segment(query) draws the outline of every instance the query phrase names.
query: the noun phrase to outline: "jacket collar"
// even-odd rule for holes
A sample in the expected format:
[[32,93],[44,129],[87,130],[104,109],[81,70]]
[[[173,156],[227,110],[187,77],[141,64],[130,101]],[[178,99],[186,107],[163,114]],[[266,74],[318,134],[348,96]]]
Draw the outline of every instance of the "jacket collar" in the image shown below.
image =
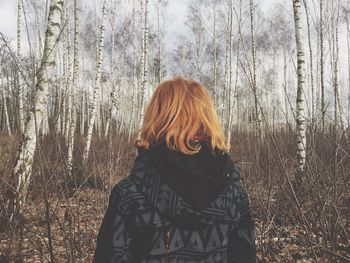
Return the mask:
[[202,209],[209,206],[211,202],[217,198],[221,192],[228,184],[230,180],[229,176],[232,172],[234,168],[234,164],[228,153],[224,153],[217,151],[213,154],[209,145],[205,142],[200,142],[201,148],[197,154],[187,155],[180,152],[169,149],[164,142],[147,150],[143,150],[150,153],[150,161],[159,171],[170,187],[188,203],[192,205],[196,209]]

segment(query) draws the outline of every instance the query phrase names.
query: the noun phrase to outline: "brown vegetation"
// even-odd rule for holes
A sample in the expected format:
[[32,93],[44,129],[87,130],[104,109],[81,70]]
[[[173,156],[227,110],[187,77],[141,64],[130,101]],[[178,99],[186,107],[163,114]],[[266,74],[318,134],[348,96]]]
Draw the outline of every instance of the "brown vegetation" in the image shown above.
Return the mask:
[[[253,135],[241,132],[232,134],[233,158],[242,167],[242,176],[249,193],[256,221],[258,256],[260,262],[346,262],[350,259],[349,248],[350,218],[349,204],[350,161],[348,147],[344,140],[336,150],[332,134],[315,133],[313,140],[309,135],[310,146],[308,154],[306,178],[303,178],[303,187],[294,192],[292,186],[296,167],[295,158],[295,136],[289,132],[281,132],[267,133],[265,140],[260,144],[256,143],[256,139]],[[15,218],[9,224],[11,188],[17,184],[11,176],[19,138],[2,135],[0,139],[0,169],[1,177],[0,188],[1,192],[0,209],[1,216],[0,243],[0,262],[91,262],[98,229],[107,204],[109,191],[121,178],[128,175],[136,154],[135,150],[124,136],[115,135],[108,139],[93,138],[91,155],[85,171],[80,167],[74,167],[73,178],[67,178],[64,150],[64,138],[51,135],[40,141],[35,160],[33,177],[30,188],[28,203],[21,218]],[[74,159],[79,164],[83,149],[84,139],[77,138]]]

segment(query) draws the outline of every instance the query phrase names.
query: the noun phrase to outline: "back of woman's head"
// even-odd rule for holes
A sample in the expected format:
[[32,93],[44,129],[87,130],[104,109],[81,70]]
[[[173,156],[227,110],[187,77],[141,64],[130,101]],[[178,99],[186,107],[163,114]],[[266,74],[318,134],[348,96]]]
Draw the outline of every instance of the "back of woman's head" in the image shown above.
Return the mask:
[[165,141],[169,148],[180,151],[186,154],[192,154],[197,153],[200,149],[200,144],[193,144],[193,141],[198,138],[208,141],[212,150],[218,150],[224,152],[228,150],[225,137],[213,103],[206,89],[198,82],[191,80],[187,80],[181,77],[175,77],[172,79],[161,82],[154,92],[144,117],[143,127],[140,129],[139,136],[135,143],[136,148],[147,148]]

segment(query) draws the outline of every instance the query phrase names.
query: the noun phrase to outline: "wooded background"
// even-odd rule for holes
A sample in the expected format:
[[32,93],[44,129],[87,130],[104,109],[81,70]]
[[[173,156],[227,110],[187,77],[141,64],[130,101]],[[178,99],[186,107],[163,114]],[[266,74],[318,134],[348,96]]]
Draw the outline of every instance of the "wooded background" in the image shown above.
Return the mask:
[[[0,30],[0,262],[88,262],[92,260],[97,232],[108,201],[109,190],[130,172],[136,152],[132,144],[142,123],[144,111],[155,88],[162,80],[178,75],[197,80],[208,89],[213,99],[231,148],[231,155],[242,169],[242,176],[252,204],[256,225],[259,262],[350,262],[349,244],[350,224],[350,146],[349,142],[350,108],[350,0],[287,0],[283,1],[233,0],[188,0],[186,14],[178,14],[170,8],[172,0],[107,0],[93,1],[71,0],[11,0],[17,11],[16,33],[14,38]],[[179,32],[169,31],[169,24],[175,15],[184,16],[184,25],[175,27]]]

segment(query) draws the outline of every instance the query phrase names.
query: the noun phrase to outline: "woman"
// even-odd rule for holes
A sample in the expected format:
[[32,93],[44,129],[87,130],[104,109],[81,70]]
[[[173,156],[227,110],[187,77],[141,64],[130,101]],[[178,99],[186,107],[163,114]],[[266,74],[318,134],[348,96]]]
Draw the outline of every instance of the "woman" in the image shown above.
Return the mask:
[[135,143],[138,153],[131,173],[117,184],[111,192],[108,209],[103,220],[98,236],[94,262],[221,262],[256,262],[256,257],[254,227],[247,195],[240,179],[240,171],[229,156],[224,134],[210,97],[205,88],[197,82],[176,77],[160,84],[155,91],[145,114],[143,126]]

